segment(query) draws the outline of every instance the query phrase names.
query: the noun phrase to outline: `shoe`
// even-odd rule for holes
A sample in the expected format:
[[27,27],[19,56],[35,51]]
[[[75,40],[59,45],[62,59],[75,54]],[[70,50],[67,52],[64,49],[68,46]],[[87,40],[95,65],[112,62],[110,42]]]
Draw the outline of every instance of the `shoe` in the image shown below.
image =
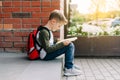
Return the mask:
[[81,74],[81,71],[77,69],[75,69],[74,67],[69,69],[65,68],[64,75],[65,76],[77,76]]
[[73,65],[74,68],[80,70],[80,67],[76,65]]

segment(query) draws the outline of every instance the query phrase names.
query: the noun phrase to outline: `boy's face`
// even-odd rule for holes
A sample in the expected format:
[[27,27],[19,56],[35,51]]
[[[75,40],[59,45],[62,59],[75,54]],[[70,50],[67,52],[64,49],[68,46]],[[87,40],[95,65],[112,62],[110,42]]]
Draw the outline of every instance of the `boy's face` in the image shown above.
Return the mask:
[[63,24],[61,22],[55,21],[52,26],[52,31],[56,31],[60,29],[60,28]]
[[54,28],[53,27],[54,31],[55,31],[59,30],[62,25],[63,24],[57,23],[56,24]]

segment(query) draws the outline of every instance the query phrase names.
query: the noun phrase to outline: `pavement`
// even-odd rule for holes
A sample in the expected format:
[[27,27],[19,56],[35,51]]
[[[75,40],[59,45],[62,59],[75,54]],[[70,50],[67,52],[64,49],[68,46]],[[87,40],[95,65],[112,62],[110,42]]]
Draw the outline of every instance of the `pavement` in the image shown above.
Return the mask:
[[27,59],[27,55],[24,53],[0,53],[0,80],[60,80],[61,78],[61,73],[62,65],[61,61],[62,63],[61,59],[57,59],[49,61],[36,60],[32,61]]
[[[62,70],[61,60],[46,61],[34,60],[36,61],[31,61],[27,59],[26,54],[22,53],[0,53],[0,80],[120,80],[120,57],[113,57],[107,58],[109,57],[104,58],[100,57],[88,57],[90,58],[85,57],[75,58],[75,64],[77,64],[80,68],[83,73],[79,76],[67,77],[63,76],[62,75],[64,74],[61,74]],[[62,79],[61,77],[62,76]]]
[[75,63],[80,67],[82,72],[84,73],[80,75],[81,76],[67,77],[63,77],[63,80],[120,80],[120,58],[113,57],[111,58],[79,58],[75,59]]

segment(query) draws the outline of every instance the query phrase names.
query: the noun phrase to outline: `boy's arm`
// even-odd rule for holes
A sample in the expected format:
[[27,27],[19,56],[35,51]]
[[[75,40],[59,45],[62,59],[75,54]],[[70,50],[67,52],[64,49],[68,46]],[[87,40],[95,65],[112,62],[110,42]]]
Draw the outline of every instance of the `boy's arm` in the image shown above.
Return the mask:
[[55,44],[59,41],[61,40],[59,38],[55,38],[54,36],[54,42]]
[[43,29],[39,35],[39,40],[42,46],[47,52],[48,53],[55,51],[63,47],[64,47],[64,46],[63,42],[50,46],[49,39],[49,35],[48,31],[44,30]]

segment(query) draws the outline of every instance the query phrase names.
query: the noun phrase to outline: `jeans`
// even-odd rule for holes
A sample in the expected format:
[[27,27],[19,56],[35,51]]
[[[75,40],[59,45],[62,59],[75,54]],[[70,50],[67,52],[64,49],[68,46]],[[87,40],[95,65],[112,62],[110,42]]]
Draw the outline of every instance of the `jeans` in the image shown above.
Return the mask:
[[64,47],[60,49],[55,51],[56,52],[48,53],[44,59],[42,60],[52,60],[59,56],[63,54],[65,54],[65,66],[64,64],[65,68],[69,69],[73,67],[74,54],[75,48],[73,43],[68,44],[70,45]]

